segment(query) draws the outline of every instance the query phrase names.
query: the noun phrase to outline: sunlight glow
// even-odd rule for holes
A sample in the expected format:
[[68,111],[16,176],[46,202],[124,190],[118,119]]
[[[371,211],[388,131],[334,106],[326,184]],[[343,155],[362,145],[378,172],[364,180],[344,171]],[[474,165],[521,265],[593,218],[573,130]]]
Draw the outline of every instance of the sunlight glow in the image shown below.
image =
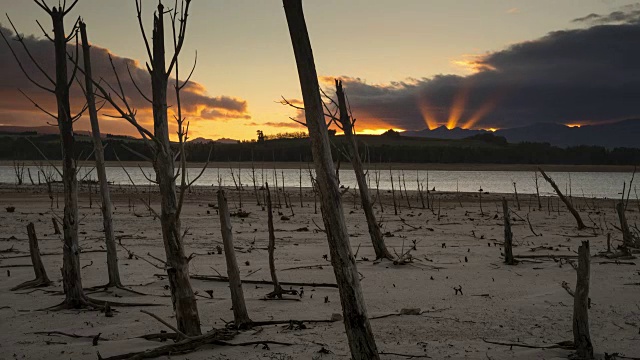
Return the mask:
[[[388,128],[384,128],[382,129],[363,129],[358,131],[358,134],[363,135],[380,135],[384,133],[390,129]],[[394,131],[401,132],[405,131],[404,129],[396,128],[392,128]]]
[[469,83],[468,85],[462,87],[455,95],[446,126],[449,130],[453,129],[457,126],[458,122],[464,111],[470,89]]
[[422,115],[423,119],[429,130],[437,129],[438,125],[438,121],[435,116],[431,111],[430,107],[426,99],[422,98],[423,99],[418,99],[418,106]]

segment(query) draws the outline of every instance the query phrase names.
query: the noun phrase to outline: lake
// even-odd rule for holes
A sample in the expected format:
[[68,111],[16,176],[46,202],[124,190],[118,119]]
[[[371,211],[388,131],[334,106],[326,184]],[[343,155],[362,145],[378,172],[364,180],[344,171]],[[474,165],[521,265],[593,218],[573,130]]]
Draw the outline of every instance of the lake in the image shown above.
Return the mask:
[[[428,178],[428,188],[438,191],[447,191],[476,192],[480,189],[490,193],[514,193],[513,185],[515,181],[519,193],[535,193],[535,176],[533,171],[491,171],[393,170],[394,186],[398,189],[398,180],[402,181],[403,176],[408,190],[417,190],[417,178],[426,190]],[[604,198],[619,198],[624,182],[630,183],[631,173],[625,172],[548,172],[562,190],[575,196],[582,196]],[[234,178],[245,186],[253,186],[251,169],[234,169],[224,168],[208,168],[195,184],[201,186],[218,185],[218,178],[223,186],[234,186]],[[150,178],[155,179],[152,167],[140,167],[125,166],[126,173],[122,167],[107,167],[107,174],[109,181],[115,184],[127,185],[131,184],[127,171],[136,185],[150,185],[143,172]],[[282,175],[286,187],[298,187],[300,183],[300,169],[275,169],[278,177],[278,185],[282,187]],[[274,187],[274,168],[263,169],[258,168],[255,173],[257,186],[264,180]],[[0,183],[16,184],[16,177],[12,166],[0,166]],[[339,170],[341,184],[354,188],[357,183],[352,169]],[[379,171],[379,186],[381,190],[391,190],[390,173],[388,169]],[[79,178],[96,180],[96,174],[93,168],[86,166],[79,170]],[[27,173],[28,168],[31,172],[34,182],[38,183],[38,166],[25,166],[24,183],[30,183]],[[551,194],[554,190],[538,175],[538,180],[541,195]],[[302,169],[302,187],[310,187],[309,170]],[[371,189],[375,189],[375,171],[371,169],[368,175]],[[199,173],[201,169],[189,168],[188,177],[193,180]],[[46,166],[42,170],[47,174],[55,174],[54,178],[59,181],[59,177],[53,168]],[[631,198],[635,197],[635,185],[633,185]],[[40,176],[44,183],[44,176]]]

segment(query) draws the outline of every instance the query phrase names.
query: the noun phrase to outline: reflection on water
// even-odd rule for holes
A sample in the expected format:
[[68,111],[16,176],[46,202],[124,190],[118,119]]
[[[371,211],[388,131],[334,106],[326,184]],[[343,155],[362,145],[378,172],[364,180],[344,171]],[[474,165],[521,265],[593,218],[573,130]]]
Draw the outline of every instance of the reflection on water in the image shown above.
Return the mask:
[[[407,190],[416,190],[418,181],[422,183],[422,187],[442,191],[476,192],[481,188],[486,192],[497,193],[512,193],[514,181],[519,193],[535,193],[535,172],[515,171],[490,171],[392,170],[396,190],[403,177]],[[622,190],[623,182],[629,182],[632,174],[620,172],[548,172],[562,190],[577,196],[605,198],[617,198]],[[202,186],[217,185],[219,178],[223,186],[234,186],[234,178],[245,186],[253,186],[252,169],[233,169],[225,168],[208,168],[195,184]],[[286,187],[299,187],[301,177],[302,187],[310,187],[309,171],[305,169],[276,169],[278,185],[282,187],[282,176]],[[143,174],[143,170],[152,180],[155,176],[152,168],[124,167],[137,186],[150,184]],[[131,183],[124,170],[119,167],[107,167],[107,174],[109,181],[115,184],[127,185]],[[274,169],[255,169],[255,180],[258,185],[265,181],[275,186]],[[16,183],[16,177],[12,166],[0,166],[0,183]],[[339,171],[341,184],[354,188],[357,184],[352,169],[345,169]],[[379,171],[379,189],[391,189],[390,174],[389,169]],[[95,169],[84,167],[79,172],[79,179],[96,179]],[[550,194],[554,190],[538,175],[538,180],[541,194]],[[27,168],[29,168],[34,182],[38,183],[38,169],[34,166],[26,166],[24,182],[28,184]],[[375,170],[371,169],[368,175],[371,188],[375,188]],[[188,170],[188,178],[193,179],[200,173],[200,169],[192,168]],[[57,173],[50,168],[44,172],[55,174],[58,179]],[[635,185],[631,197],[634,197]],[[41,176],[43,182],[45,177]]]

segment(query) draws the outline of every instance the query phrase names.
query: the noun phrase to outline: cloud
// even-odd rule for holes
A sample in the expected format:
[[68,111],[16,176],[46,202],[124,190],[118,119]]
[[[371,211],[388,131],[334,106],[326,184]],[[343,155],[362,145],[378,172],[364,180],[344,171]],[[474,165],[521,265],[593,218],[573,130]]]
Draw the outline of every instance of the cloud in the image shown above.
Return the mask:
[[599,24],[609,24],[622,23],[633,24],[640,23],[640,4],[631,4],[622,7],[622,10],[615,11],[604,15],[592,13],[583,17],[577,18],[572,21],[576,23]]
[[[625,23],[613,25],[595,25],[587,28],[552,32],[541,38],[513,45],[505,49],[472,59],[469,64],[476,72],[468,76],[450,75],[439,75],[429,78],[413,79],[385,84],[369,84],[363,79],[346,76],[342,77],[355,117],[359,118],[360,129],[389,127],[413,130],[449,124],[462,127],[493,128],[515,127],[540,122],[573,123],[588,124],[640,116],[640,23]],[[333,84],[328,77],[321,80],[329,89]]]
[[304,128],[302,125],[293,121],[289,121],[285,122],[252,122],[244,124],[247,126],[258,127],[268,127],[283,128],[300,129]]
[[[32,103],[21,95],[18,90],[22,90],[41,106],[55,114],[56,110],[55,97],[30,83],[22,72],[3,40],[0,45],[0,124],[8,125],[37,126],[43,125],[45,121],[55,121],[35,108]],[[102,78],[117,89],[117,82],[109,61],[110,54],[118,72],[126,95],[132,107],[138,110],[137,118],[140,123],[152,127],[152,106],[138,91],[134,85],[134,81],[147,97],[151,98],[151,82],[147,70],[142,68],[138,61],[113,54],[107,49],[92,44],[91,53],[94,78]],[[181,92],[181,102],[184,116],[191,122],[222,121],[251,118],[246,101],[232,96],[211,96],[203,85],[192,81],[187,84]],[[53,45],[47,39],[39,39],[33,36],[27,36],[24,41],[36,60],[50,77],[54,78]],[[30,60],[18,42],[9,40],[28,73],[40,83],[48,87],[52,85]],[[127,133],[137,135],[136,131],[123,120],[114,120],[101,116],[102,132]],[[85,103],[83,92],[75,83],[70,94],[73,112],[78,112]],[[170,119],[175,107],[174,91],[175,79],[170,78],[168,92]],[[76,123],[75,129],[90,130],[87,115]],[[15,38],[15,34],[10,30],[0,25],[0,30],[9,39]],[[116,114],[107,105],[101,113]],[[73,64],[68,62],[68,72],[72,74]],[[75,47],[69,45],[69,52],[75,52]],[[78,71],[78,77],[83,79],[83,75]],[[127,72],[127,66],[131,72],[131,78]],[[171,127],[175,127],[175,122],[170,122]]]

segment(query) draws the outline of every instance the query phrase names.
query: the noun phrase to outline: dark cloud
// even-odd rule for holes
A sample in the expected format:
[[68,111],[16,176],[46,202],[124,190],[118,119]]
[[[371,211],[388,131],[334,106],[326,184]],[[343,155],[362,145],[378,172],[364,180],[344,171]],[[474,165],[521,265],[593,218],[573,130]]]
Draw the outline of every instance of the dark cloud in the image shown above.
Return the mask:
[[[431,126],[455,123],[459,126],[490,128],[514,127],[539,122],[574,123],[593,123],[639,116],[640,112],[640,23],[625,23],[614,25],[597,25],[588,28],[553,32],[542,38],[513,45],[503,50],[479,57],[468,64],[476,73],[467,76],[445,75],[380,85],[367,83],[360,78],[342,77],[355,115],[360,118],[361,128],[388,127],[407,129],[422,129],[428,122]],[[331,78],[323,78],[328,88],[334,84]]]
[[[38,88],[27,80],[4,42],[0,40],[0,115],[0,124],[29,126],[42,125],[47,116],[38,111],[31,103],[17,91],[21,89],[40,105],[54,113],[56,108],[54,96]],[[92,62],[94,78],[102,78],[116,88],[117,83],[109,61],[110,54],[119,73],[125,93],[133,107],[137,108],[139,122],[149,125],[151,121],[151,106],[136,89],[133,80],[148,97],[152,94],[149,74],[137,61],[112,54],[106,49],[92,44]],[[250,119],[246,100],[226,96],[210,96],[204,86],[196,82],[190,82],[180,91],[184,115],[192,122],[212,120]],[[25,43],[36,60],[50,76],[54,77],[54,65],[52,60],[53,46],[48,40],[30,36],[25,38]],[[10,40],[10,42],[28,73],[45,86],[52,87],[44,75],[42,75],[29,59],[19,42]],[[134,129],[123,121],[110,121],[104,116],[106,127],[103,131],[122,133],[137,134]],[[85,102],[81,89],[76,84],[71,91],[72,108],[78,111]],[[169,92],[169,106],[173,105],[175,79],[170,79]],[[76,129],[89,129],[88,119],[81,119],[77,124]],[[9,39],[15,38],[15,33],[1,26],[0,30]],[[115,113],[106,106],[102,113]],[[73,53],[76,48],[70,45],[68,50]],[[69,75],[74,67],[69,63]],[[131,78],[127,72],[127,66],[131,72]]]
[[615,11],[605,15],[592,13],[586,16],[574,19],[573,22],[579,23],[598,24],[627,23],[640,23],[640,4],[632,4],[623,7],[622,10]]

